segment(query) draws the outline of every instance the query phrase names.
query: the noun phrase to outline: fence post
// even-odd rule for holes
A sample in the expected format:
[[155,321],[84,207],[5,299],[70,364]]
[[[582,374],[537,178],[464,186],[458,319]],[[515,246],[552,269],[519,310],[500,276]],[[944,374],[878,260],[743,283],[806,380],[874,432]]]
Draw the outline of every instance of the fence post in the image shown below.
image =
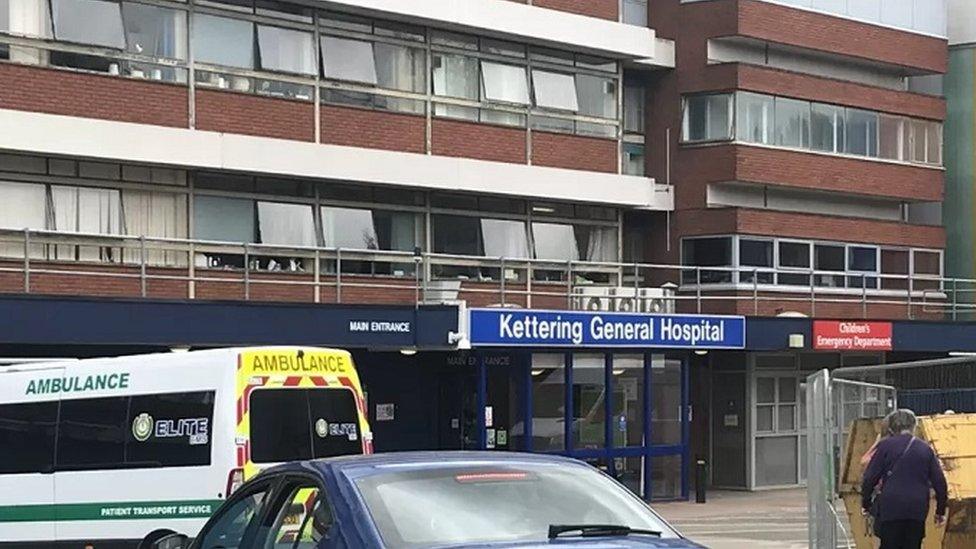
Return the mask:
[[313,294],[315,303],[321,303],[321,253],[319,248],[316,248],[314,252],[314,265],[313,269],[314,285],[314,290]]
[[815,284],[816,274],[811,270],[810,277],[810,293],[811,313],[811,317],[816,317],[816,307]]
[[188,284],[188,299],[195,299],[195,255],[195,244],[191,241],[188,248],[188,273],[189,277]]
[[634,281],[633,285],[634,289],[634,301],[633,312],[639,312],[639,307],[641,302],[639,294],[639,264],[635,260],[634,267]]
[[147,294],[146,265],[145,235],[140,235],[140,285],[141,297],[145,298]]
[[530,260],[526,267],[526,307],[532,309],[532,296],[533,290],[532,285],[534,276],[534,272],[533,265]]
[[953,278],[952,281],[952,319],[957,321],[957,279]]
[[862,276],[862,318],[867,318],[867,301],[866,284],[867,276]]
[[574,284],[573,279],[573,261],[569,260],[567,263],[567,309],[573,309],[572,303],[573,295],[573,288]]
[[243,243],[244,257],[244,280],[245,300],[249,300],[250,296],[250,253],[248,243]]
[[753,289],[754,311],[754,315],[759,316],[758,295],[758,268],[753,268]]
[[506,305],[506,260],[504,256],[500,256],[500,279],[501,305],[504,306]]
[[429,283],[433,270],[430,264],[430,255],[421,253],[418,260],[418,269],[421,265],[423,266],[422,285],[422,301],[426,303],[429,290]]
[[25,227],[24,232],[24,293],[30,293],[30,230]]
[[336,303],[342,303],[342,261],[341,248],[336,248]]
[[909,319],[913,318],[912,298],[914,281],[912,276],[910,272],[907,276],[908,278],[907,306],[907,315]]
[[702,297],[701,286],[701,270],[700,266],[695,268],[696,274],[696,293],[697,313],[700,314],[701,312],[701,301]]

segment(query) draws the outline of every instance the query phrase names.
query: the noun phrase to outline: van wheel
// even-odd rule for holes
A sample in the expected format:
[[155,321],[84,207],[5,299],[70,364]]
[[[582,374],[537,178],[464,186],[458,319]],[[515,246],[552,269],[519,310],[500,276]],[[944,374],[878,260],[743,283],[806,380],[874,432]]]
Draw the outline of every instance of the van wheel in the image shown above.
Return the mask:
[[175,533],[174,531],[166,529],[160,529],[152,532],[145,536],[138,546],[138,549],[150,549],[154,543],[167,536]]

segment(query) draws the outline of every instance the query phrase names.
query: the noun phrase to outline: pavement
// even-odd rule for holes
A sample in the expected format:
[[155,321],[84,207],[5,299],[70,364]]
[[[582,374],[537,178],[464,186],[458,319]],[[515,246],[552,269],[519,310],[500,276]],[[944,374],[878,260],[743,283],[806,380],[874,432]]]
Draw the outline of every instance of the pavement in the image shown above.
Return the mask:
[[714,549],[757,549],[761,548],[804,549],[808,547],[807,538],[808,527],[806,489],[785,489],[756,492],[710,491],[707,495],[707,503],[681,502],[656,503],[652,506],[684,535],[697,542]]

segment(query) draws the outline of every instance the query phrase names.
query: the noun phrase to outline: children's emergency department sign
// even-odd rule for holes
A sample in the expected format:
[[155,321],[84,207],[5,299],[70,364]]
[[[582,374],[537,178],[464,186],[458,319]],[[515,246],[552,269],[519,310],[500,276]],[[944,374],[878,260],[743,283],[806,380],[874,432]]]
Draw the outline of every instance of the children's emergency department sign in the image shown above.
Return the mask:
[[469,310],[469,338],[472,346],[619,347],[638,347],[712,349],[745,349],[745,318],[741,316],[637,314],[621,313],[532,310],[486,309]]

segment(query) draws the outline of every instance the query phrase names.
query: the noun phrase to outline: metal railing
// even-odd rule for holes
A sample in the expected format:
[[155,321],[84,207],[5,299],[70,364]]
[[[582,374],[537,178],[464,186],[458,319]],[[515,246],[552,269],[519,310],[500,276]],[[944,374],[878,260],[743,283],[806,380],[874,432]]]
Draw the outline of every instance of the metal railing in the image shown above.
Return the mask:
[[[276,301],[404,303],[452,302],[463,298],[469,305],[569,309],[773,315],[796,312],[812,315],[848,317],[943,317],[956,319],[976,317],[976,280],[924,275],[807,271],[684,266],[671,264],[544,260],[418,252],[291,246],[150,237],[0,229],[0,291],[8,293],[80,294],[197,299],[232,299]],[[784,275],[805,277],[803,285],[772,284]]]

